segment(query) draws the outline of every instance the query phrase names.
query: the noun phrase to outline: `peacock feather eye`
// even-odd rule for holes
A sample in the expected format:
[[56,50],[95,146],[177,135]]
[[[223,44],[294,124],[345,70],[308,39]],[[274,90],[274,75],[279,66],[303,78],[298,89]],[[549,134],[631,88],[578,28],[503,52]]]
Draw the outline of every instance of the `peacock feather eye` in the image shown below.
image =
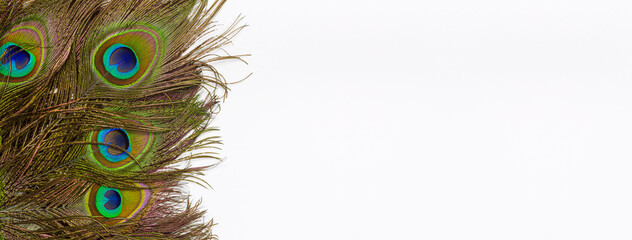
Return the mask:
[[114,77],[118,79],[123,80],[127,79],[135,75],[139,71],[140,67],[138,59],[135,52],[128,46],[121,44],[117,43],[109,47],[106,51],[103,56],[103,62],[105,66],[106,71]]
[[[124,190],[103,186],[93,185],[85,198],[85,206],[90,215],[96,217],[102,221],[108,223],[118,223],[134,217],[137,214],[149,203],[150,191],[145,189],[139,190]],[[146,188],[147,186],[140,183],[135,184],[140,188]]]
[[13,28],[6,34],[0,38],[0,76],[4,82],[17,83],[25,82],[36,76],[42,65],[46,49],[43,34],[42,36],[41,25],[35,22],[25,22]]
[[99,214],[107,218],[112,218],[117,217],[121,214],[122,210],[122,198],[120,190],[112,188],[102,186],[97,189],[95,197],[95,206]]
[[33,54],[16,44],[11,42],[9,42],[0,47],[0,51],[2,54],[0,58],[0,73],[5,76],[8,76],[16,78],[23,77],[27,75],[33,70],[35,63]]
[[131,146],[129,134],[124,129],[116,128],[112,128],[108,129],[104,129],[99,131],[97,137],[97,141],[100,143],[106,143],[104,144],[99,144],[98,147],[99,154],[100,154],[108,161],[113,163],[117,163],[129,157],[128,152],[131,152]]
[[[94,158],[100,165],[108,169],[117,170],[132,164],[146,153],[151,146],[153,138],[153,134],[147,132],[128,130],[120,128],[107,128],[92,132],[90,139],[93,143],[90,147]],[[138,121],[133,121],[138,123]]]
[[118,87],[128,87],[133,85],[144,79],[151,71],[160,55],[162,46],[162,42],[157,33],[153,30],[141,28],[118,32],[109,36],[96,48],[92,62],[94,70],[99,77],[111,85]]

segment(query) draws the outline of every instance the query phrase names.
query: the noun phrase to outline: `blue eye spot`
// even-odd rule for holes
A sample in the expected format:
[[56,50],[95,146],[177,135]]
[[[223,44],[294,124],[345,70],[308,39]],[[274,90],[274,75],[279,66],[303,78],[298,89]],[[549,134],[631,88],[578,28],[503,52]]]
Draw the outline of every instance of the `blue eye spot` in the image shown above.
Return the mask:
[[30,60],[30,55],[24,50],[20,47],[16,45],[10,45],[5,49],[4,56],[2,59],[2,65],[6,64],[10,61],[12,61],[16,67],[16,69],[20,70],[24,68],[28,63]]
[[139,71],[140,65],[137,57],[135,52],[129,47],[123,44],[117,43],[109,47],[105,52],[103,58],[103,63],[104,61],[106,71],[116,78],[121,79],[125,79],[129,78],[133,76]]
[[114,190],[109,190],[105,192],[104,196],[107,200],[107,201],[104,206],[105,208],[109,210],[113,210],[121,206],[121,196],[119,192]]
[[97,191],[95,201],[96,201],[95,205],[97,209],[100,214],[107,218],[113,218],[118,216],[122,211],[123,199],[120,191],[117,189],[106,187],[101,186]]
[[[121,148],[122,149],[128,149],[129,147],[129,139],[127,135],[124,131],[120,130],[112,130],[107,133],[104,138],[104,142],[110,144],[114,145]],[[125,152],[121,150],[110,146],[109,146],[107,152],[113,155],[119,155]]]
[[120,47],[113,51],[109,61],[110,65],[116,65],[118,62],[118,66],[117,69],[119,72],[126,73],[132,70],[136,65],[137,60],[135,55],[134,53],[130,48],[126,47]]
[[[131,150],[131,146],[130,139],[128,134],[125,130],[117,128],[113,128],[109,129],[104,129],[98,132],[97,141],[100,143],[104,143],[109,145],[99,144],[99,151],[108,161],[113,162],[119,162],[125,159],[129,156],[128,154]],[[127,152],[121,150],[125,149]],[[117,148],[112,146],[117,146]]]
[[34,56],[30,52],[15,44],[10,42],[8,42],[0,47],[0,74],[5,76],[16,77],[23,77],[29,74],[33,70],[35,63]]

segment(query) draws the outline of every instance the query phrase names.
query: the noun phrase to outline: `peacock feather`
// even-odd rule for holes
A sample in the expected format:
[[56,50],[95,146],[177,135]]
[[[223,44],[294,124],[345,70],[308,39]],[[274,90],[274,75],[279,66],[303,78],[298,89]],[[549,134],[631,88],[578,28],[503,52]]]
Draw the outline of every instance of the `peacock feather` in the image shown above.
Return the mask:
[[0,239],[208,239],[216,237],[211,233],[212,221],[203,221],[204,212],[197,203],[192,203],[183,186],[187,182],[205,183],[199,177],[207,167],[187,167],[189,161],[196,159],[219,159],[214,152],[220,142],[214,133],[217,129],[208,127],[227,89],[227,83],[211,64],[217,61],[241,57],[213,54],[243,28],[237,22],[218,34],[214,18],[226,0],[216,0],[210,4],[205,1],[190,0],[0,0]]

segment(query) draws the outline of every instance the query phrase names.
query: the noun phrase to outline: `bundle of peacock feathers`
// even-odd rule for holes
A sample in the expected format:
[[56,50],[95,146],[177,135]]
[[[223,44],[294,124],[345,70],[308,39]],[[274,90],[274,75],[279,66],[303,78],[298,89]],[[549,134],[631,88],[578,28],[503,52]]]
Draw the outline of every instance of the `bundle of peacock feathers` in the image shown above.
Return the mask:
[[198,203],[192,203],[183,185],[189,182],[205,183],[199,177],[207,167],[190,167],[189,162],[194,159],[218,159],[214,151],[220,142],[213,132],[217,129],[206,127],[214,116],[227,88],[225,80],[210,63],[240,57],[217,53],[242,27],[235,23],[222,32],[216,32],[217,24],[212,20],[226,0],[217,0],[209,5],[206,1],[189,0],[0,0],[0,239],[209,239],[215,237],[211,232],[212,221],[205,220]]

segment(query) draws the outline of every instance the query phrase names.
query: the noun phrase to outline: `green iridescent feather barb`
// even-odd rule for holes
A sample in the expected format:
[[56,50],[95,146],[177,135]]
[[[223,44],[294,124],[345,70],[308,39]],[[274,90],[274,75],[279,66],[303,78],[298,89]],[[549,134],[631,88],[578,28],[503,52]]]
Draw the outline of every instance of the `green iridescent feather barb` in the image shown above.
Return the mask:
[[[214,133],[217,129],[208,127],[228,89],[223,76],[212,66],[215,62],[244,57],[230,55],[220,50],[244,27],[237,21],[220,31],[213,19],[226,1],[174,0],[0,0],[0,239],[215,239],[211,231],[214,221],[204,221],[205,211],[189,199],[184,184],[191,182],[206,184],[201,178],[204,170],[216,163],[219,139]],[[193,159],[212,160],[206,167],[187,167]]]

